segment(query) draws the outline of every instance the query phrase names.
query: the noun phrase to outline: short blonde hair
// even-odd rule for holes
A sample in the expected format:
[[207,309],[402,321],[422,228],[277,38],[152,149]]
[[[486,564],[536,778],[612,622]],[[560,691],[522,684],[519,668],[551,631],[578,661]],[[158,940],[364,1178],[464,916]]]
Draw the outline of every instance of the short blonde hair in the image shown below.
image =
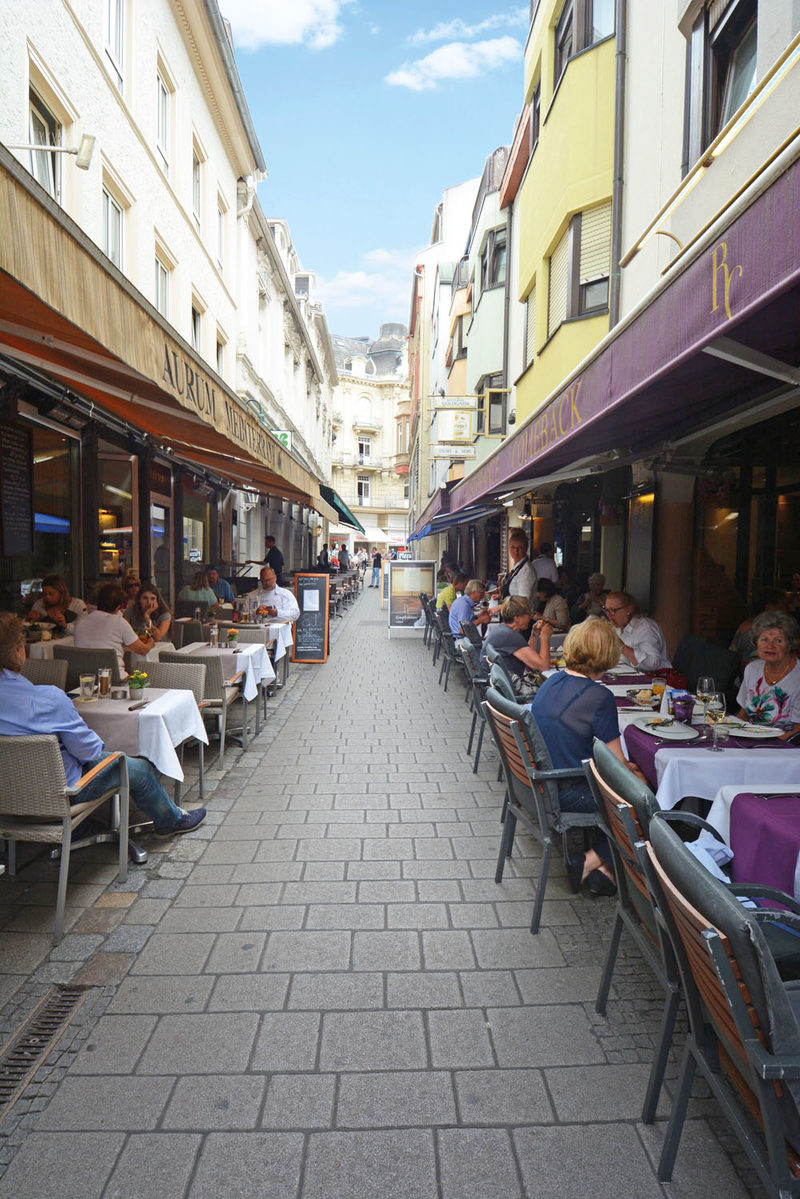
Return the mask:
[[619,662],[620,644],[617,634],[607,622],[599,619],[588,619],[573,627],[564,640],[562,651],[567,668],[585,676],[601,674]]
[[529,600],[525,597],[521,596],[508,596],[503,602],[500,608],[500,613],[502,622],[508,624],[512,623],[515,618],[525,615],[531,616],[531,608]]
[[509,543],[517,543],[524,546],[527,553],[529,543],[528,534],[520,527],[512,527],[508,532],[508,539]]

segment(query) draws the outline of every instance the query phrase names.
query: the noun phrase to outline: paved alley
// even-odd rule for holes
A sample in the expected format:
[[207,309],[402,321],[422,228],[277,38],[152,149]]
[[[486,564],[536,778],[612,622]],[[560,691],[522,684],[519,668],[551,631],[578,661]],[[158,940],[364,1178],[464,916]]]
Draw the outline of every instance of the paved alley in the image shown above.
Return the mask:
[[672,1185],[661,1186],[654,1173],[670,1099],[653,1129],[638,1121],[662,997],[643,962],[625,940],[606,1018],[595,1015],[594,1000],[610,922],[611,902],[571,895],[557,855],[538,937],[528,931],[539,851],[521,834],[501,887],[494,880],[503,790],[489,746],[476,775],[464,750],[469,721],[459,678],[443,695],[421,640],[389,641],[376,592],[366,590],[336,626],[331,656],[323,667],[292,666],[288,687],[272,704],[267,725],[245,755],[232,750],[225,777],[209,771],[208,824],[173,844],[144,841],[151,858],[120,887],[108,846],[75,857],[66,937],[50,950],[54,866],[40,861],[16,880],[0,879],[2,1000],[0,1031],[7,1038],[51,986],[71,981],[88,988],[83,1006],[25,1092],[0,1124],[0,1196],[16,1199],[221,1199],[489,1199],[682,1196],[744,1199],[755,1191],[713,1103],[694,1101]]

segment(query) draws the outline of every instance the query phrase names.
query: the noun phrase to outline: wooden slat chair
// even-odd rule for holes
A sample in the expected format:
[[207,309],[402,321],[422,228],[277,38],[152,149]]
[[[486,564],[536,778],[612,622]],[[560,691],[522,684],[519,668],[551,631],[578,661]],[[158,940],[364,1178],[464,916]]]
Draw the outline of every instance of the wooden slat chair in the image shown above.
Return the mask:
[[[768,1194],[779,1199],[800,1195],[800,990],[781,981],[764,935],[764,927],[777,921],[800,929],[800,917],[791,910],[745,909],[733,892],[703,868],[664,820],[653,819],[645,859],[648,884],[659,920],[663,921],[678,962],[689,1019],[689,1029],[658,1169],[659,1181],[671,1180],[695,1072],[699,1069]],[[798,907],[785,896],[786,907]]]
[[[67,785],[58,739],[55,735],[0,736],[0,836],[9,842],[9,875],[16,874],[16,841],[60,845],[61,851],[53,941],[55,946],[62,940],[70,856],[73,834],[89,816],[115,796],[119,795],[119,883],[127,880],[129,804],[128,768],[124,753],[109,753],[73,786]],[[101,771],[114,762],[120,763],[116,781],[96,799],[82,802],[81,795]]]
[[466,754],[471,755],[473,742],[477,728],[478,735],[472,773],[477,773],[485,730],[485,716],[482,705],[489,682],[488,678],[481,663],[478,651],[469,642],[461,641],[457,647],[462,657],[472,695],[473,705],[473,712]]
[[472,621],[461,621],[460,625],[462,636],[467,640],[477,649],[479,654],[483,647],[483,640],[477,627]]
[[[229,709],[240,699],[242,706],[242,738],[243,748],[247,750],[247,703],[243,695],[244,670],[240,670],[227,683],[223,676],[221,658],[215,655],[191,654],[191,663],[205,665],[206,669],[205,697],[201,714],[215,717],[217,721],[220,744],[218,764],[219,769],[224,770],[225,741],[228,730],[227,725]],[[165,663],[187,664],[186,654],[167,652],[161,655],[159,661]]]
[[36,685],[54,685],[65,691],[68,668],[68,662],[63,658],[54,659],[28,659],[23,663],[21,672],[24,677]]
[[[150,684],[157,688],[185,690],[191,691],[202,714],[205,701],[207,667],[203,664],[185,658],[181,663],[160,660],[149,665],[148,672]],[[204,799],[204,742],[192,737],[187,739],[197,744],[198,750],[199,782],[199,798]],[[180,805],[181,787],[181,780],[175,780],[174,795],[174,803]],[[178,748],[181,766],[183,766],[185,741]]]
[[439,675],[439,684],[444,677],[444,689],[446,693],[451,668],[454,664],[459,669],[463,669],[461,657],[457,654],[455,637],[450,629],[448,616],[443,608],[436,611],[436,615],[441,637],[442,659]]
[[484,644],[484,655],[490,666],[490,676],[492,671],[502,677],[502,685],[498,689],[509,698],[513,694],[515,702],[519,702],[514,684],[514,680],[505,663],[504,656],[500,653],[490,644]]
[[118,686],[121,681],[118,658],[114,649],[95,649],[56,645],[53,650],[54,660],[61,659],[67,662],[67,671],[66,690],[72,690],[79,686],[80,675],[91,673],[96,675],[99,667],[110,667],[112,672],[111,678],[112,686]]
[[572,829],[587,829],[599,826],[599,813],[561,812],[558,799],[558,783],[586,778],[582,768],[554,769],[547,748],[530,710],[510,701],[492,687],[487,690],[484,710],[506,774],[508,799],[495,878],[497,884],[502,881],[506,857],[511,855],[517,820],[541,843],[543,852],[539,881],[536,887],[531,933],[538,933],[548,875],[554,835],[561,836],[565,860],[567,856],[566,835]]

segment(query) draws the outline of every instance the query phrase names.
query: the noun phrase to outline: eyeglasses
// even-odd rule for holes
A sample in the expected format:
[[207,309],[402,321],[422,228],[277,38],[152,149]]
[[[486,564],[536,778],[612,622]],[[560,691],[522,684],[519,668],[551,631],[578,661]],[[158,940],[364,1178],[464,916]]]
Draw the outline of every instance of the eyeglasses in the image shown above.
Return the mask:
[[623,605],[615,608],[603,607],[602,611],[606,614],[613,614],[620,611],[625,609],[628,605]]
[[125,585],[125,590],[139,590],[140,584],[132,582]]

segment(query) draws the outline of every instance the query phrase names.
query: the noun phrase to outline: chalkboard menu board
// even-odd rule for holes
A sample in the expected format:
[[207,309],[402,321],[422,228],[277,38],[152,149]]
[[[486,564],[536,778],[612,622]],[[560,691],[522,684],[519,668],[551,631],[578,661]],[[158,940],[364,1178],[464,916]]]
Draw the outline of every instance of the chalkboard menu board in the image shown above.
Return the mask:
[[0,423],[0,542],[0,551],[4,557],[33,554],[33,488],[32,435],[29,429],[19,425]]
[[292,653],[292,662],[326,662],[329,649],[329,598],[330,576],[326,573],[297,573],[294,577],[295,596],[301,613],[294,625],[294,643]]

